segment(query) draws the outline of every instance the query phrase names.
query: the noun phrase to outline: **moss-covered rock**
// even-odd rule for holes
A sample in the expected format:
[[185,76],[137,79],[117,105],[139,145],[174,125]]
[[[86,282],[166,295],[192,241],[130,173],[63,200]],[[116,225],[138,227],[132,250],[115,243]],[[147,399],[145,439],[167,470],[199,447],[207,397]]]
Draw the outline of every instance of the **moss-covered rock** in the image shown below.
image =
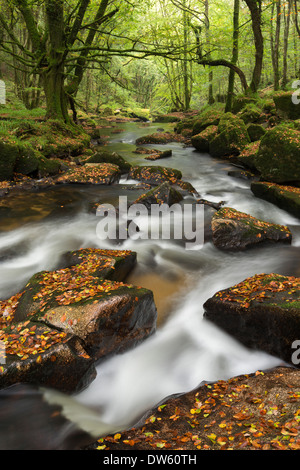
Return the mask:
[[251,104],[255,104],[257,103],[257,99],[254,97],[247,96],[243,95],[239,95],[239,96],[234,97],[232,109],[232,112],[235,114],[239,113],[240,111],[248,105]]
[[15,163],[14,172],[19,173],[25,175],[30,175],[34,173],[38,170],[41,154],[30,146],[28,145],[19,145],[19,153]]
[[124,174],[128,173],[131,167],[131,165],[120,155],[115,152],[112,152],[104,151],[102,152],[98,152],[93,155],[89,158],[85,160],[85,163],[108,163],[116,165],[120,168],[122,174]]
[[261,140],[261,138],[265,135],[266,131],[264,127],[262,125],[253,123],[250,123],[247,127],[247,131],[250,138],[251,142],[255,142]]
[[259,198],[266,200],[285,210],[296,217],[300,218],[300,188],[298,188],[291,186],[278,185],[278,184],[266,182],[253,182],[251,185],[251,189],[254,195]]
[[199,134],[209,126],[213,126],[211,125],[217,126],[219,123],[221,118],[224,114],[224,110],[219,107],[214,107],[212,106],[206,110],[201,113],[197,119],[195,119],[193,126],[193,135],[197,135]]
[[285,183],[300,182],[300,131],[281,125],[267,131],[264,137],[262,138],[258,152],[255,159],[255,165],[261,174],[263,180],[279,183]]
[[223,207],[213,215],[211,224],[212,228],[213,243],[218,248],[224,250],[241,250],[262,244],[278,242],[291,243],[292,239],[292,235],[288,227],[270,223],[263,221],[244,213],[228,207]]
[[39,158],[38,169],[38,174],[40,178],[45,178],[43,177],[58,175],[60,172],[62,165],[62,164],[61,160],[53,158],[49,159],[42,156]]
[[300,118],[300,104],[294,103],[293,98],[293,91],[283,92],[275,93],[273,97],[275,104],[277,113],[281,118],[286,119],[290,119],[295,120]]
[[0,181],[6,181],[11,180],[13,176],[15,163],[17,159],[18,155],[18,146],[7,143],[3,141],[0,141]]
[[121,176],[121,172],[118,166],[113,164],[105,163],[98,164],[91,164],[77,167],[70,169],[61,175],[56,178],[56,184],[82,184],[109,185],[119,181]]
[[145,206],[149,211],[152,205],[159,205],[166,204],[169,206],[181,202],[183,199],[183,197],[179,191],[178,191],[167,182],[165,182],[155,187],[146,193],[141,195],[138,199],[135,200],[133,204],[141,204]]
[[246,145],[250,143],[250,140],[245,123],[240,119],[236,116],[231,113],[226,113],[221,117],[218,127],[218,135],[210,141],[210,152],[213,157],[224,157],[232,155],[239,155]]
[[238,114],[239,118],[243,120],[245,124],[254,123],[260,120],[262,114],[261,109],[257,106],[253,104],[247,104]]
[[246,146],[237,157],[237,162],[241,164],[244,167],[253,171],[257,171],[257,169],[255,163],[255,159],[260,145],[260,141],[256,141],[258,142],[253,142],[247,145]]
[[175,183],[183,177],[181,171],[176,169],[158,166],[136,166],[131,168],[128,178],[140,181],[146,182],[153,185],[158,185],[166,181],[171,183]]
[[192,136],[191,141],[192,144],[195,148],[201,152],[206,152],[208,153],[210,149],[210,142],[217,136],[218,132],[218,126],[212,125],[211,125],[204,130],[199,134]]
[[299,341],[300,315],[300,278],[291,277],[272,273],[270,274],[259,274],[245,280],[236,285],[218,292],[204,303],[205,318],[212,322],[231,335],[243,344],[248,347],[264,351],[287,362],[292,364],[293,346],[294,341]]

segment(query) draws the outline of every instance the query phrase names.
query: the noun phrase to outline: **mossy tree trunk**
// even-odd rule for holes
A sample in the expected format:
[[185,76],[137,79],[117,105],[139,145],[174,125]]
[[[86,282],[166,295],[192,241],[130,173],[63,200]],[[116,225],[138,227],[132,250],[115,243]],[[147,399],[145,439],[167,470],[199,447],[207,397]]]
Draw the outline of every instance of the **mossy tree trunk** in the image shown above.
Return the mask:
[[[235,0],[234,3],[233,26],[233,46],[232,62],[235,66],[238,62],[239,48],[239,27],[240,5],[240,0]],[[225,111],[229,113],[232,109],[232,106],[234,93],[235,73],[233,69],[229,69],[229,73],[228,90]]]

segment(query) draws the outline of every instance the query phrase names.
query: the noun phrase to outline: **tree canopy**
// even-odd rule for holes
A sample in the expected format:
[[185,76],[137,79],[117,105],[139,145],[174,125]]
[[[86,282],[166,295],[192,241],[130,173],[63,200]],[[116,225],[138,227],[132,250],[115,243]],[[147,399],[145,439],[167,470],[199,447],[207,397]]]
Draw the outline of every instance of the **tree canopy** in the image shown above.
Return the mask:
[[0,54],[1,64],[0,73],[14,81],[16,92],[28,108],[35,108],[44,98],[47,117],[67,121],[76,120],[76,109],[80,106],[90,106],[90,100],[96,108],[105,103],[135,103],[142,107],[166,110],[186,110],[194,106],[220,100],[227,101],[227,108],[232,107],[229,98],[239,93],[257,93],[260,88],[270,86],[276,90],[287,87],[288,83],[299,78],[299,0],[238,0],[223,1],[219,0],[100,0],[44,0],[0,0]]

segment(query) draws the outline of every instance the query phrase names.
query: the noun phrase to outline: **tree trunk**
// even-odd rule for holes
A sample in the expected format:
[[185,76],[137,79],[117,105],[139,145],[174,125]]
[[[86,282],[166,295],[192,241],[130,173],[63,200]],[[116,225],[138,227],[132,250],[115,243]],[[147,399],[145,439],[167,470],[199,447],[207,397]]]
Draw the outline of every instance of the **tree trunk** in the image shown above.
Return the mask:
[[[205,22],[206,42],[208,50],[209,52],[211,47],[210,42],[210,31],[209,10],[209,0],[205,0]],[[208,98],[208,102],[210,105],[214,103],[213,90],[213,72],[211,68],[209,71],[209,87]],[[211,58],[210,51],[207,55],[207,58],[209,59]]]
[[64,19],[63,0],[46,0],[46,13],[47,25],[49,33],[50,47],[49,55],[50,57],[49,64],[43,75],[43,82],[47,105],[46,118],[63,120],[68,123],[72,122],[68,113],[68,102],[65,90],[65,80],[64,59],[63,59],[65,47],[64,26]]
[[[238,61],[239,47],[238,49],[239,43],[239,22],[240,4],[240,0],[235,0],[234,3],[233,27],[233,49],[232,62],[235,66]],[[230,69],[229,72],[228,90],[225,111],[230,112],[232,108],[233,98],[234,93],[235,73],[234,69]]]
[[290,28],[290,19],[292,7],[292,3],[291,5],[292,0],[288,0],[288,6],[286,11],[286,6],[284,6],[284,12],[288,11],[285,17],[285,22],[284,41],[283,62],[283,71],[282,84],[282,88],[286,88],[286,87],[288,80],[288,63],[287,59],[288,49],[288,44]]
[[[279,50],[280,40],[281,18],[281,0],[277,0],[276,9],[276,20],[275,41],[273,35],[273,27],[271,27],[271,42],[272,60],[273,64],[274,82],[274,90],[277,91],[279,90],[279,81],[280,77],[279,68]],[[273,25],[273,20],[275,12],[274,9],[274,3],[272,6],[272,16],[271,21],[272,21],[271,25]]]
[[245,0],[246,3],[251,13],[252,27],[254,37],[256,54],[255,52],[255,64],[252,76],[252,80],[250,86],[251,91],[254,93],[257,93],[261,78],[263,64],[264,46],[264,42],[261,27],[261,0]]

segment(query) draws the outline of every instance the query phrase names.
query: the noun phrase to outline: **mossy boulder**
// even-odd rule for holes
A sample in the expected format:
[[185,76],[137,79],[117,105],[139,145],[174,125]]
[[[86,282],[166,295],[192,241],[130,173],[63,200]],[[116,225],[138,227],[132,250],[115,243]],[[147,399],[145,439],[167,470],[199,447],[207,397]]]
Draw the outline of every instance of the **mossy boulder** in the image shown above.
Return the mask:
[[254,105],[257,103],[257,99],[253,97],[243,95],[239,95],[239,96],[234,97],[232,109],[232,113],[236,114],[238,113],[248,105],[250,104]]
[[280,208],[299,218],[300,220],[300,188],[289,186],[279,185],[274,183],[264,182],[253,182],[251,185],[251,189],[254,195],[259,198],[263,199],[274,204]]
[[274,102],[276,107],[276,112],[281,118],[286,119],[296,120],[300,118],[300,104],[296,104],[293,99],[293,91],[283,92],[275,93],[273,97]]
[[158,185],[164,182],[175,183],[183,177],[181,171],[176,169],[158,166],[136,166],[131,168],[130,173],[129,171],[128,179],[136,180],[148,183],[152,185]]
[[120,168],[116,165],[111,164],[107,163],[91,164],[81,166],[72,168],[57,177],[54,181],[58,184],[82,184],[105,185],[109,185],[115,183],[119,181],[121,177],[121,173]]
[[116,165],[120,168],[122,174],[124,174],[128,173],[131,167],[131,165],[120,155],[115,152],[108,152],[104,151],[102,152],[98,152],[93,155],[89,158],[85,160],[85,163],[108,163]]
[[238,114],[239,118],[243,120],[245,124],[254,123],[260,120],[262,112],[260,108],[255,105],[251,104],[247,104]]
[[35,150],[31,147],[27,145],[20,145],[19,148],[19,154],[16,160],[16,163],[14,169],[15,173],[20,173],[23,175],[30,175],[37,172],[39,166],[41,155],[38,151]]
[[251,142],[255,142],[261,140],[264,135],[265,135],[266,131],[266,130],[262,125],[253,123],[250,123],[247,127],[247,131],[250,138]]
[[241,164],[244,167],[251,170],[252,171],[257,171],[257,169],[255,163],[255,159],[260,145],[260,141],[256,141],[258,142],[253,142],[245,146],[245,147],[237,157],[237,163]]
[[14,168],[18,155],[18,146],[2,141],[0,141],[0,181],[7,181],[13,179]]
[[139,198],[135,200],[133,204],[141,204],[145,206],[149,211],[152,205],[159,205],[166,204],[171,207],[173,204],[180,203],[183,199],[181,193],[171,186],[168,182],[165,182],[155,187],[149,191],[144,194],[142,194]]
[[244,213],[228,207],[223,207],[213,215],[211,224],[212,228],[212,237],[214,245],[219,249],[224,250],[243,250],[247,248],[263,244],[278,242],[291,243],[292,239],[292,235],[288,227],[270,223],[263,221]]
[[245,125],[244,121],[239,118],[231,113],[226,113],[221,117],[218,127],[218,135],[210,141],[210,152],[212,156],[217,158],[222,157],[239,155],[246,145],[250,143],[250,138],[248,134],[246,125]]
[[278,183],[290,183],[295,182],[300,183],[300,131],[296,130],[284,125],[281,125],[267,131],[264,137],[262,138],[258,152],[255,159],[255,165],[261,174],[262,180]]
[[192,134],[194,135],[198,135],[199,134],[209,126],[216,126],[219,124],[220,120],[224,113],[223,109],[219,107],[211,107],[201,113],[197,119],[195,119],[193,126],[193,130]]
[[292,364],[293,342],[299,341],[300,321],[300,278],[289,276],[284,276],[274,273],[269,274],[258,274],[243,281],[229,288],[218,292],[204,303],[204,317],[225,331],[247,347],[263,351]]
[[210,142],[217,136],[218,132],[218,126],[212,125],[210,125],[204,130],[199,134],[192,136],[191,141],[192,145],[198,150],[201,152],[205,152],[208,153],[210,149]]

